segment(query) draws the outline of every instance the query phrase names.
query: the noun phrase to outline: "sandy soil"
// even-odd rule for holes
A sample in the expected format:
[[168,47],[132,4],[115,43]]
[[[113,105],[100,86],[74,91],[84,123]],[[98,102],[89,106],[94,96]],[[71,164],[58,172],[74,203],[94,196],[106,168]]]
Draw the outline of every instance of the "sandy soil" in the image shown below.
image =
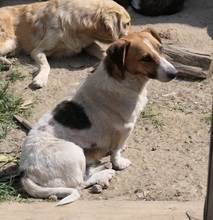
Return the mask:
[[[212,95],[212,84],[213,78],[211,77],[206,80],[200,81],[177,80],[167,83],[162,83],[152,80],[148,87],[148,93],[149,103],[145,113],[154,117],[140,117],[135,128],[134,132],[129,141],[129,146],[123,154],[133,162],[133,165],[124,171],[118,171],[116,177],[112,180],[108,189],[99,194],[91,194],[89,189],[82,191],[82,200],[146,200],[162,201],[166,200],[185,201],[192,201],[201,200],[205,197],[206,191],[209,146],[210,134],[210,123],[205,121],[206,116],[210,115],[211,111]],[[30,74],[31,68],[28,64],[33,64],[33,62],[29,57],[23,56],[18,57],[21,63],[18,67],[26,76],[25,80],[21,82],[17,82],[15,86],[16,94],[21,96],[25,100],[33,100],[37,103],[34,108],[32,115],[29,119],[30,122],[34,123],[48,110],[69,93],[90,74],[91,67],[98,63],[96,59],[85,54],[82,54],[74,58],[50,59],[51,71],[47,87],[34,91],[28,88],[32,78]],[[185,46],[213,52],[213,15],[212,11],[213,5],[213,0],[188,0],[185,5],[184,10],[179,13],[170,16],[148,17],[137,14],[130,8],[128,10],[132,18],[132,24],[135,30],[140,30],[146,27],[151,27],[164,34],[169,38],[181,46]],[[0,144],[0,152],[19,152],[26,134],[24,130],[13,129],[7,140]],[[31,1],[12,0],[10,1],[5,1],[3,5],[22,3]]]

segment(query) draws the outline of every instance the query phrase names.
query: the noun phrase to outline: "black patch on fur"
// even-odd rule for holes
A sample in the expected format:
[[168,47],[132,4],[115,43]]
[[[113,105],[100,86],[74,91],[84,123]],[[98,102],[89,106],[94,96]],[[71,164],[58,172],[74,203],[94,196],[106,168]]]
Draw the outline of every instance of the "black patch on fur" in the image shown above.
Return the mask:
[[75,102],[71,101],[63,101],[57,105],[53,111],[53,118],[59,123],[63,125],[72,129],[79,129],[79,130],[83,129],[87,129],[91,127],[92,126],[90,121],[83,107],[79,104]]

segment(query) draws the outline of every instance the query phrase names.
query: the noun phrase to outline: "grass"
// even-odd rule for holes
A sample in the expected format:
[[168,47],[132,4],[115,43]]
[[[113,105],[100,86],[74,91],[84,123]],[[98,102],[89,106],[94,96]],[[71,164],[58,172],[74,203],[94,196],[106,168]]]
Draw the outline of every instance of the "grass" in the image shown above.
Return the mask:
[[150,119],[155,128],[159,131],[162,131],[164,124],[164,123],[161,117],[160,116],[160,112],[156,110],[153,104],[149,103],[150,104],[147,104],[143,111],[142,110],[142,114],[141,112],[143,118],[147,118]]
[[12,186],[13,182],[14,179],[12,177],[10,180],[4,183],[1,183],[0,186],[0,202],[7,201],[17,201],[18,197],[19,199],[19,194],[17,190]]
[[203,120],[206,124],[210,125],[212,120],[212,116],[211,113],[207,112],[203,112],[202,115],[202,122]]
[[29,202],[29,200],[25,198],[22,198],[22,194],[21,187],[18,188],[13,186],[17,184],[15,183],[17,180],[17,179],[11,176],[8,181],[2,182],[0,184],[0,203],[6,201],[26,202]]
[[18,80],[23,80],[25,77],[21,72],[13,70],[11,70],[11,72],[10,70],[8,74],[6,74],[6,76],[7,80],[11,82],[14,82]]
[[7,73],[0,72],[1,77],[0,78],[0,142],[6,138],[13,125],[14,127],[14,118],[13,120],[14,115],[20,115],[24,117],[28,117],[30,113],[30,109],[22,109],[21,106],[23,103],[23,99],[15,96],[13,87],[13,83],[18,80],[23,80],[24,78],[23,74],[17,71],[13,70],[12,70]]
[[[21,106],[24,102],[22,98],[16,96],[14,93],[15,82],[18,80],[22,80],[25,78],[23,74],[16,70],[11,70],[6,72],[0,71],[0,142],[4,141],[7,137],[9,133],[12,128],[17,127],[16,121],[14,121],[14,115],[19,115],[25,118],[29,117],[31,112],[31,108],[23,109]],[[11,175],[10,169],[14,164],[17,166],[19,159],[19,153],[15,153],[17,154],[13,155],[0,154],[0,170],[1,174],[0,185],[0,202],[7,201],[25,201],[27,200],[20,197],[21,187],[17,185],[17,177]]]

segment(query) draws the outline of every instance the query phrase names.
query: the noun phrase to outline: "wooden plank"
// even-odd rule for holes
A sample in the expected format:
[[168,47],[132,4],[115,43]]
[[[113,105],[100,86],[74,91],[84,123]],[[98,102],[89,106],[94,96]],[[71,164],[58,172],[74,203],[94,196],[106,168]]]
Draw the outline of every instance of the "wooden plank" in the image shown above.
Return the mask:
[[80,200],[68,205],[59,207],[55,207],[56,203],[54,202],[44,202],[22,203],[13,203],[15,202],[7,203],[0,203],[0,218],[6,220],[45,220],[49,219],[54,220],[119,220],[190,220],[188,219],[197,220],[202,220],[203,208],[203,202],[168,202],[126,201],[107,200],[97,201],[84,201]]

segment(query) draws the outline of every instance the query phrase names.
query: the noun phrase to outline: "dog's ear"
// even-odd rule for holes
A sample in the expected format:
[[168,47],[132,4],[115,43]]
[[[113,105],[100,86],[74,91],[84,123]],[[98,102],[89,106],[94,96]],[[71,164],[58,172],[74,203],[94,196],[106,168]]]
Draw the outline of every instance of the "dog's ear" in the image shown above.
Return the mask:
[[117,66],[118,70],[122,71],[124,70],[125,62],[125,58],[128,51],[129,45],[130,47],[130,42],[127,41],[123,39],[121,39],[111,44],[109,48],[108,48],[106,52],[109,59]]
[[118,40],[120,37],[120,23],[119,14],[115,12],[110,12],[112,13],[102,14],[103,24],[105,28],[106,31],[111,33],[111,34],[113,38],[113,40]]
[[150,28],[147,28],[141,31],[146,32],[152,33],[150,34],[155,38],[161,43],[162,43],[161,40],[160,36],[159,35],[154,29]]

